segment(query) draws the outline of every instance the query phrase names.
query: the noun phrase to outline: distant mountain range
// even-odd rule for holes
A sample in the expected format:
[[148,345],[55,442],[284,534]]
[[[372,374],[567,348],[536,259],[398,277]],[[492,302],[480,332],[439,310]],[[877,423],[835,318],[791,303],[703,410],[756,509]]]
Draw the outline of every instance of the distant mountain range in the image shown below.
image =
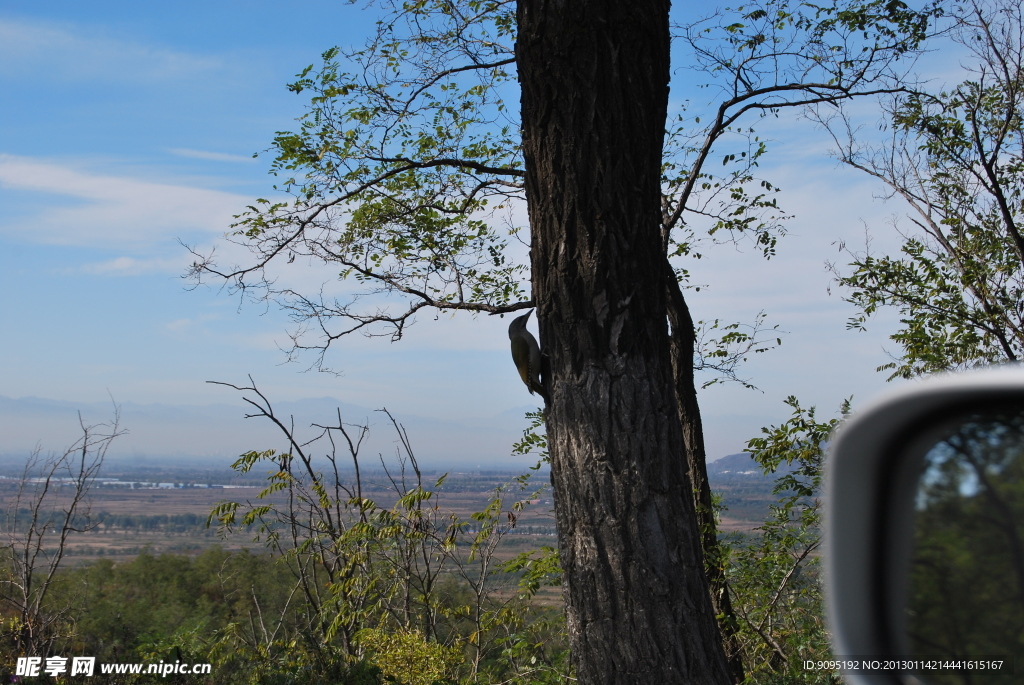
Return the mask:
[[728,479],[733,480],[739,478],[754,480],[760,480],[773,481],[781,475],[791,472],[797,467],[784,464],[773,474],[765,475],[762,467],[755,461],[749,453],[738,453],[729,455],[707,463],[708,479],[713,482]]
[[749,453],[738,453],[729,455],[708,463],[707,468],[709,477],[728,474],[737,475],[761,475],[763,472],[759,465],[754,461]]

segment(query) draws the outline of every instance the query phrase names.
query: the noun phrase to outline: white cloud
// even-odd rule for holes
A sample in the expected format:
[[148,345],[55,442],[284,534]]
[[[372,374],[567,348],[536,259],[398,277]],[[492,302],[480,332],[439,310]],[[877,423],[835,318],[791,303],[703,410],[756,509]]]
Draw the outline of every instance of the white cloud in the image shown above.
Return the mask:
[[211,322],[224,322],[226,317],[215,314],[206,314],[190,318],[179,318],[164,324],[164,328],[171,333],[192,337],[201,336],[206,340],[235,349],[241,349],[261,351],[277,351],[288,347],[288,336],[283,330],[279,331],[254,332],[249,330],[238,331],[233,328],[231,319],[221,326],[206,326]]
[[175,148],[167,151],[173,154],[179,156],[213,161],[251,163],[256,160],[250,155],[241,155],[217,152],[188,149],[186,148]]
[[158,273],[182,273],[187,266],[188,259],[183,255],[180,259],[168,258],[139,259],[124,256],[105,261],[82,265],[76,270],[91,275],[128,276],[147,275]]
[[222,60],[152,46],[116,37],[104,36],[96,26],[85,28],[48,22],[6,19],[0,19],[0,75],[7,77],[55,80],[60,81],[151,82],[191,78],[224,67]]
[[205,322],[220,320],[224,317],[216,314],[208,314],[193,318],[181,318],[165,324],[165,328],[172,332],[179,333],[190,332]]
[[[167,239],[197,232],[221,234],[228,230],[234,215],[252,201],[248,197],[221,191],[124,177],[97,174],[68,165],[11,155],[0,155],[0,188],[9,191],[31,191],[72,198],[81,202],[55,207],[40,202],[37,210],[0,223],[0,231],[34,243],[98,247],[117,246],[123,249],[137,249],[149,247]],[[108,264],[108,268],[125,268],[131,265],[122,263]]]

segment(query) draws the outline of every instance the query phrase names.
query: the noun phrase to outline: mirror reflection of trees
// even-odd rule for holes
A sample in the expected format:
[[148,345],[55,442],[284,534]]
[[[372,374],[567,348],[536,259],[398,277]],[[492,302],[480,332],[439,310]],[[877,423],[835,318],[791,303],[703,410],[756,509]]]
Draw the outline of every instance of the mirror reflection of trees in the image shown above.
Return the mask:
[[[1015,409],[966,417],[927,453],[918,491],[908,613],[908,631],[914,655],[950,658],[1007,657],[1024,664],[1024,499],[1024,412]],[[975,671],[936,671],[927,673],[929,683],[986,683],[1011,682],[1014,675]]]

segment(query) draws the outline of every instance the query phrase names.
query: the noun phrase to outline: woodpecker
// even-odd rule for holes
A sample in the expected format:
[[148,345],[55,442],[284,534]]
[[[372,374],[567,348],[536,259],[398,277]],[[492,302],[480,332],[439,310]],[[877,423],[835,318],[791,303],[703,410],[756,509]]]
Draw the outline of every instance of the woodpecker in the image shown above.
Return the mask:
[[512,357],[521,378],[531,394],[538,393],[547,401],[548,397],[546,390],[541,381],[541,354],[539,345],[536,339],[526,328],[528,318],[532,315],[532,310],[513,320],[510,325],[508,331],[511,342]]

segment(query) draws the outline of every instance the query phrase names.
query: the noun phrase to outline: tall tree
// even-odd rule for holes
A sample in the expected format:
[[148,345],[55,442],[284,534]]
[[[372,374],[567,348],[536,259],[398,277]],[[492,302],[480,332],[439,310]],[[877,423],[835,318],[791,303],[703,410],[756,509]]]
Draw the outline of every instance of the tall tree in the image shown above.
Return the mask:
[[[579,680],[588,683],[727,683],[730,679],[707,590],[688,475],[673,383],[666,313],[665,261],[660,231],[660,171],[668,98],[669,64],[668,1],[629,5],[613,0],[575,4],[524,0],[519,3],[517,56],[522,90],[523,146],[532,241],[533,291],[550,370],[547,426],[570,634]],[[643,636],[642,640],[622,640],[624,634]]]
[[[670,33],[667,1],[624,9],[604,0],[592,0],[573,10],[548,2],[497,0],[419,0],[394,4],[365,49],[349,55],[362,69],[357,75],[341,72],[336,49],[326,52],[321,70],[305,70],[291,89],[314,92],[300,131],[278,133],[274,169],[293,202],[260,201],[240,218],[235,236],[255,253],[254,264],[225,269],[199,254],[195,274],[214,274],[282,303],[302,323],[313,322],[320,338],[295,335],[295,352],[314,347],[322,355],[333,341],[352,332],[400,337],[417,312],[425,309],[504,313],[537,305],[553,397],[548,416],[573,649],[581,675],[587,682],[716,682],[726,677],[713,616],[730,614],[719,562],[693,371],[699,339],[683,293],[684,270],[673,260],[697,253],[699,237],[687,219],[709,220],[711,234],[750,235],[770,255],[780,229],[770,184],[753,176],[764,145],[739,125],[742,117],[901,88],[896,61],[923,37],[928,14],[909,11],[900,1],[840,2],[820,7],[774,0],[679,29],[704,73],[725,79],[710,122],[676,120],[665,137]],[[338,267],[368,287],[362,298],[336,300],[276,287],[264,269],[281,258],[305,257]],[[494,211],[512,208],[525,190],[530,220],[530,265],[516,260],[513,240],[523,233],[512,223],[511,240],[498,226]],[[705,162],[734,136],[722,174],[712,174]],[[515,64],[523,91],[523,109],[506,107]],[[720,344],[754,342],[727,333]],[[529,272],[533,298],[521,282]]]

